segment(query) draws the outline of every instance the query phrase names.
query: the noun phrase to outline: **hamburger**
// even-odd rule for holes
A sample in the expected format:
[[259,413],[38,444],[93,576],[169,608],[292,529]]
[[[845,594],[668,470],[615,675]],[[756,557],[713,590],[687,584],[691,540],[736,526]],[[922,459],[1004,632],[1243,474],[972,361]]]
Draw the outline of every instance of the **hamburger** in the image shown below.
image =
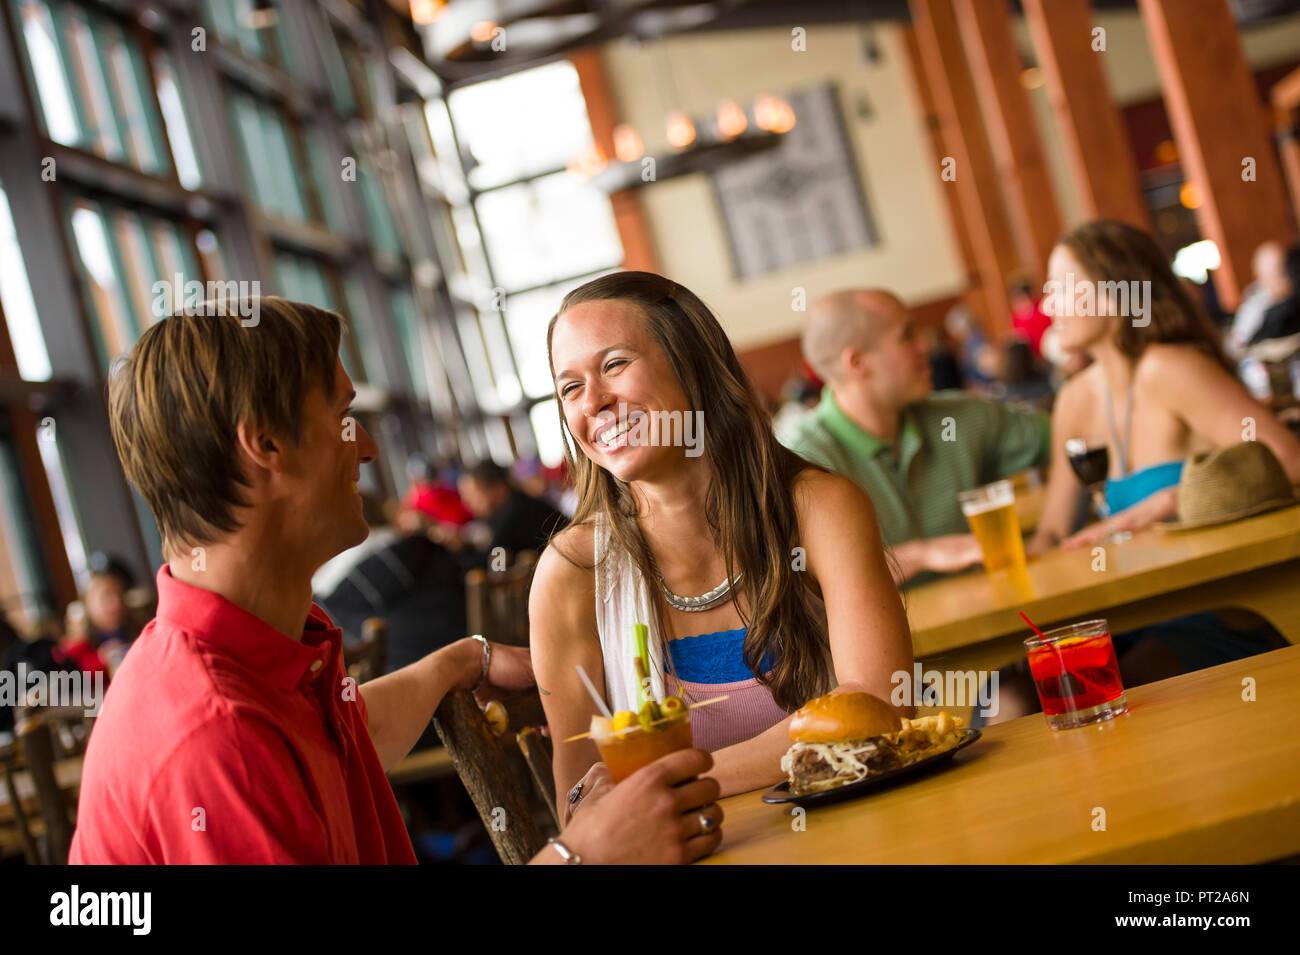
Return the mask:
[[781,760],[781,768],[788,775],[791,791],[797,795],[804,795],[858,781],[873,773],[882,772],[905,764],[908,755],[898,741],[904,723],[892,706],[876,696],[863,692],[830,693],[812,700],[795,713],[788,732],[793,744]]

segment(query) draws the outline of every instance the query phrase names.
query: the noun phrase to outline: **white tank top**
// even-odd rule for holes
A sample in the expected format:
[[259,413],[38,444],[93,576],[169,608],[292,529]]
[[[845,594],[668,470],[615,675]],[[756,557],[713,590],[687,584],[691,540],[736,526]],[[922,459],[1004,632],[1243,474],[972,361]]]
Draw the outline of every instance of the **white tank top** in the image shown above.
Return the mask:
[[[633,624],[652,621],[648,586],[628,553],[618,546],[604,517],[596,514],[594,526],[596,618],[611,709],[636,711],[638,692],[633,660],[636,652]],[[694,745],[711,752],[752,738],[785,718],[787,714],[773,699],[770,690],[755,677],[731,683],[695,683],[671,678],[671,685],[665,690],[664,646],[653,634],[649,644],[653,694],[657,699],[686,692],[693,701],[724,694],[728,700],[692,714]]]
[[[635,668],[636,644],[633,625],[637,623],[652,624],[652,614],[646,582],[628,553],[614,541],[612,532],[603,514],[597,513],[594,519],[594,572],[596,621],[604,662],[605,679],[611,710],[637,710],[638,688]],[[662,641],[653,634],[649,642],[650,672],[653,694],[657,700],[665,697]]]

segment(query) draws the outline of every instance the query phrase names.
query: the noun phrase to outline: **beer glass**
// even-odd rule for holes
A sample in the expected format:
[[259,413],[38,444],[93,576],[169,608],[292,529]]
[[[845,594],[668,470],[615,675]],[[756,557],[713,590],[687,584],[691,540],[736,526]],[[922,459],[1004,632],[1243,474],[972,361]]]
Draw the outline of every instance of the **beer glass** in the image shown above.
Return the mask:
[[976,489],[959,493],[959,502],[972,532],[979,542],[987,571],[994,571],[1013,566],[1024,567],[1026,563],[1023,541],[1015,505],[1014,489],[1010,480],[1002,480]]

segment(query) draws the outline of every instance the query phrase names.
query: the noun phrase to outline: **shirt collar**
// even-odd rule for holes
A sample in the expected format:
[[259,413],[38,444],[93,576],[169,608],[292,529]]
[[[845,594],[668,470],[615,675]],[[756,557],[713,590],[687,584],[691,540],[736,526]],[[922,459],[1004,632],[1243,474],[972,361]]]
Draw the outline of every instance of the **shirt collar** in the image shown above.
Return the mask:
[[162,564],[156,578],[158,597],[157,618],[192,635],[211,649],[233,658],[282,691],[291,691],[306,679],[332,670],[338,660],[341,634],[323,610],[313,603],[305,623],[301,642],[292,640],[255,615],[239,607],[221,595],[180,581],[172,577],[168,564]]
[[[830,386],[823,389],[817,413],[826,428],[857,457],[874,458],[882,452],[890,450],[891,445],[877,436],[865,430],[845,413],[835,400]],[[900,461],[910,458],[920,446],[920,434],[912,413],[912,406],[902,410],[898,444]]]

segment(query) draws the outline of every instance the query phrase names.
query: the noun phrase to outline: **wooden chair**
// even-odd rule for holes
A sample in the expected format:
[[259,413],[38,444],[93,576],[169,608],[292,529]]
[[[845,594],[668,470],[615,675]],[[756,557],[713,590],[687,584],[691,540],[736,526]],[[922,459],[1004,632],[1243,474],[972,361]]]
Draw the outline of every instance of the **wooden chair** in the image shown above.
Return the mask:
[[512,565],[501,571],[475,569],[466,573],[467,620],[470,633],[482,634],[493,641],[514,646],[528,646],[528,597],[531,580],[537,561],[536,553],[526,550],[519,553]]
[[[53,714],[43,709],[17,709],[15,724],[15,739],[0,750],[6,793],[25,856],[31,864],[66,864],[74,827],[75,804],[60,787],[54,766],[60,754],[56,725],[63,714]],[[26,772],[36,797],[37,819],[30,818],[17,783],[19,772]]]
[[360,684],[383,675],[386,671],[386,652],[387,630],[386,620],[379,617],[366,618],[362,625],[362,637],[360,642],[352,646],[345,646],[343,652],[345,671]]
[[[536,729],[545,723],[539,695],[535,689],[492,703],[482,711],[470,692],[460,689],[449,692],[435,714],[433,723],[502,860],[508,864],[524,864],[546,845],[546,830],[559,831],[549,743]],[[541,800],[546,802],[549,818],[534,811],[527,781],[512,762],[508,744],[502,745],[512,732]]]
[[0,841],[0,856],[7,856],[16,849],[28,864],[40,864],[41,857],[17,784],[17,775],[23,768],[17,740],[10,733],[0,734],[0,773],[2,773],[8,810],[12,813],[14,826],[11,833],[6,826]]

